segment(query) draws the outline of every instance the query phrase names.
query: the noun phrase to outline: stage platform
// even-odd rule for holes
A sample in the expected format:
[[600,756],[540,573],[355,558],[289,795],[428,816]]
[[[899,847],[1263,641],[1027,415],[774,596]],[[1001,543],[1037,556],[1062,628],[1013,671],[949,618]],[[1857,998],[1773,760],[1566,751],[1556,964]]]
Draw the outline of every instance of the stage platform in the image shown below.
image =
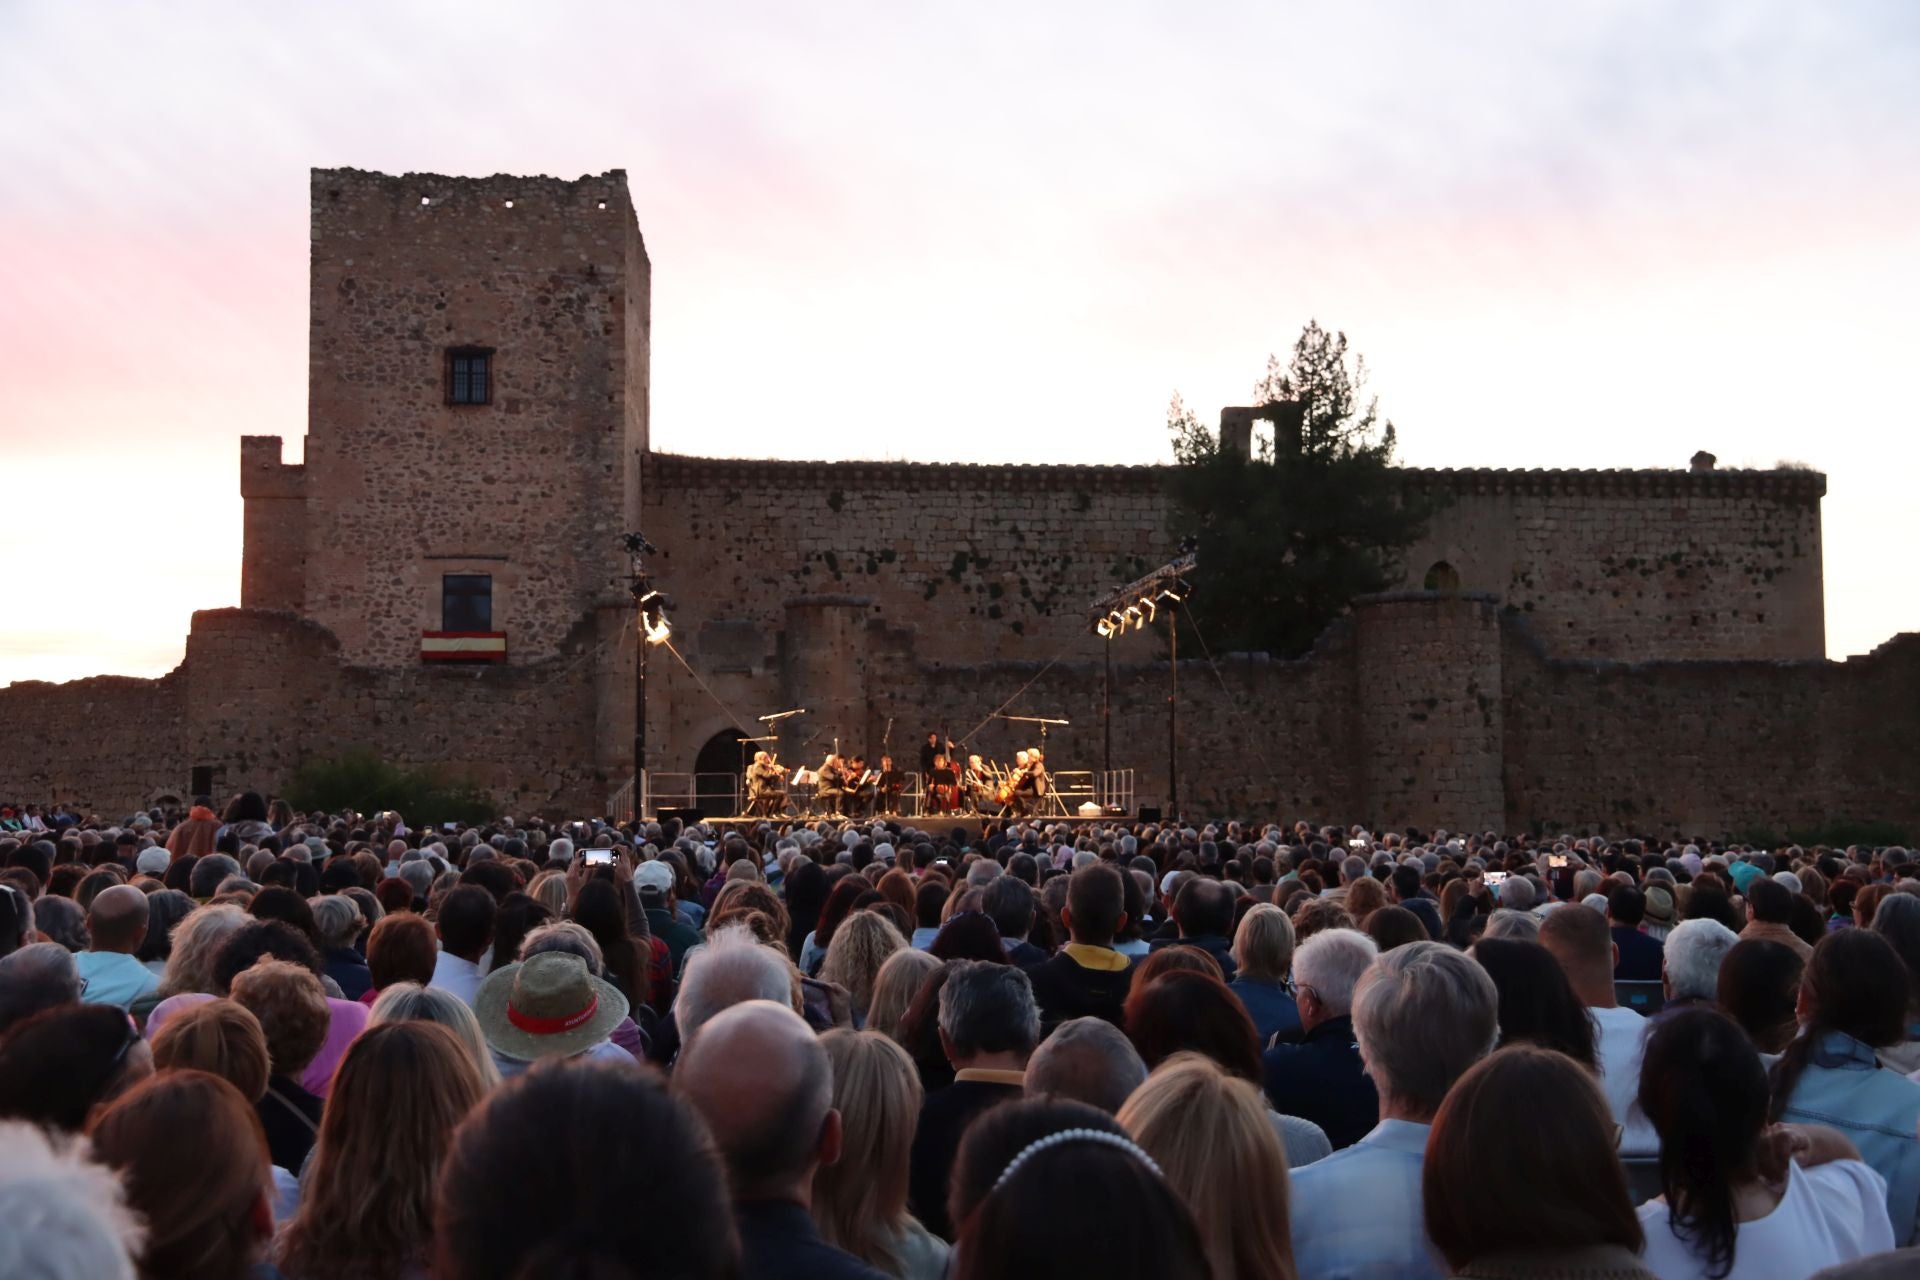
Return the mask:
[[[956,829],[964,831],[969,842],[978,841],[989,824],[996,830],[1013,819],[965,814],[950,814],[919,817],[895,815],[879,815],[877,820],[943,837]],[[764,819],[741,816],[703,817],[704,824],[721,832],[752,828],[764,821],[809,825],[822,819],[818,816],[807,820],[790,818]],[[1029,820],[1042,825],[1063,825],[1074,829],[1098,823],[1129,820],[1123,815],[1084,817],[1040,816]],[[877,819],[859,819],[859,826],[864,829]]]

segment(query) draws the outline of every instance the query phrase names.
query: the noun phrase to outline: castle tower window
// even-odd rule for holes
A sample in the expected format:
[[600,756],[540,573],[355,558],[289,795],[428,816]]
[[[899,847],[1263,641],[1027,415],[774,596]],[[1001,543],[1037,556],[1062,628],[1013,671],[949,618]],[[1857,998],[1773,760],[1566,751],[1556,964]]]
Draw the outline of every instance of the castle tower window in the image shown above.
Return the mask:
[[1427,591],[1454,592],[1460,590],[1460,579],[1458,571],[1447,561],[1438,561],[1426,571],[1422,587]]
[[490,575],[451,574],[443,576],[442,607],[442,630],[451,633],[483,633],[492,631],[492,579]]
[[492,382],[491,373],[492,348],[462,347],[448,350],[446,354],[446,371],[447,403],[454,405],[485,405],[490,403]]

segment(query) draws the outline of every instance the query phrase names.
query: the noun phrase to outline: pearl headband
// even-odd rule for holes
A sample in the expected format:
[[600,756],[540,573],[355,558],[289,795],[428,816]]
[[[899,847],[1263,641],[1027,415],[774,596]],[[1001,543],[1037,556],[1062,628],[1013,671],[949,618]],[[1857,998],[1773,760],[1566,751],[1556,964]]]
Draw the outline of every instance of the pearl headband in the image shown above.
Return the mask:
[[1073,1142],[1091,1142],[1108,1146],[1130,1153],[1157,1176],[1164,1176],[1160,1168],[1144,1149],[1127,1137],[1107,1131],[1087,1128],[1071,1128],[1037,1139],[1017,1153],[998,1177],[990,1191],[997,1191],[1033,1156],[1043,1151]]

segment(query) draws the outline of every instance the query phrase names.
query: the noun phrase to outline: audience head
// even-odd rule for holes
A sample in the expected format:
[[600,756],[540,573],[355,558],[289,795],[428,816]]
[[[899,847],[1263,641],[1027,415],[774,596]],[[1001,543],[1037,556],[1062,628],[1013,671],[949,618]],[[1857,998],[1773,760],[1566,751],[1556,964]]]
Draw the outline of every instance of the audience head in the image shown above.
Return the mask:
[[1905,1038],[1908,1000],[1907,976],[1897,953],[1885,938],[1869,929],[1853,928],[1830,933],[1815,949],[1802,974],[1796,1007],[1801,1033],[1786,1048],[1772,1070],[1772,1119],[1779,1120],[1815,1048],[1830,1035],[1846,1036],[1874,1050],[1895,1044]]
[[1202,1054],[1239,1079],[1261,1079],[1260,1045],[1255,1027],[1243,1004],[1215,975],[1176,970],[1144,984],[1137,982],[1125,1000],[1126,1031],[1148,1068],[1155,1068],[1179,1051]]
[[909,1158],[922,1100],[922,1089],[911,1057],[896,1042],[876,1032],[839,1029],[819,1037],[830,1066],[833,1106],[842,1120],[840,1158],[815,1170],[812,1185],[812,1211],[826,1241],[891,1274],[900,1274],[902,1262],[896,1247],[896,1234],[906,1220]]
[[1353,929],[1337,928],[1316,933],[1295,951],[1293,970],[1297,1000],[1304,1025],[1309,1030],[1327,1020],[1350,1015],[1355,988],[1378,954],[1377,945],[1365,934]]
[[904,946],[887,957],[874,980],[872,995],[867,1010],[866,1027],[898,1040],[902,1020],[926,975],[939,968],[942,962],[928,952]]
[[1473,959],[1443,944],[1428,941],[1409,944],[1377,958],[1359,981],[1353,1003],[1354,1028],[1363,1062],[1384,1105],[1416,1121],[1430,1118],[1457,1079],[1492,1050],[1498,1031],[1499,996],[1492,979]]
[[[614,1065],[562,1062],[519,1076],[494,1093],[460,1125],[446,1154],[434,1202],[435,1280],[531,1280],[535,1277],[610,1277],[631,1275],[639,1258],[653,1274],[696,1280],[731,1280],[738,1272],[739,1248],[728,1205],[724,1172],[707,1128],[688,1104],[669,1094],[657,1075]],[[568,1135],[596,1135],[592,1142],[559,1140]]]
[[[1713,1274],[1724,1274],[1733,1262],[1739,1218],[1736,1192],[1759,1177],[1758,1150],[1768,1111],[1769,1087],[1759,1053],[1738,1025],[1717,1010],[1697,1005],[1655,1018],[1646,1033],[1638,1105],[1660,1137],[1660,1176],[1669,1218]],[[1782,944],[1748,941],[1739,947],[1772,946],[1788,951]],[[1737,947],[1729,965],[1739,959]]]
[[805,1021],[784,1004],[755,999],[724,1009],[708,1020],[682,1053],[674,1071],[675,1087],[705,1119],[722,1154],[736,1199],[802,1199],[817,1167],[835,1163],[841,1151],[841,1120],[833,1105],[833,1079],[827,1052]]
[[99,891],[87,909],[87,924],[91,948],[96,951],[132,954],[139,949],[146,936],[150,915],[145,893],[132,885],[117,884]]
[[422,916],[410,911],[384,916],[373,928],[368,936],[366,956],[373,989],[380,991],[400,983],[429,984],[434,976],[438,949],[434,926]]
[[265,1036],[273,1076],[296,1077],[315,1059],[324,1044],[331,1016],[320,980],[309,970],[287,961],[265,958],[233,977],[228,991],[233,1001],[248,1010],[258,1021]]
[[1590,1069],[1598,1070],[1594,1019],[1573,990],[1564,972],[1545,947],[1536,942],[1507,938],[1484,938],[1472,947],[1472,956],[1489,975],[1498,994],[1498,1019],[1500,1044],[1530,1043],[1562,1052]]
[[306,969],[317,976],[322,966],[318,953],[307,938],[289,925],[278,921],[252,921],[235,930],[220,947],[212,968],[213,995],[227,994],[235,977],[263,959],[276,959]]
[[[983,1114],[969,1126],[961,1142],[950,1189],[950,1216],[959,1229],[951,1273],[955,1280],[983,1280],[1017,1274],[1028,1280],[1074,1280],[1091,1275],[1107,1280],[1203,1280],[1212,1274],[1193,1216],[1152,1160],[1108,1114],[1072,1102],[1030,1100],[1004,1104]],[[1128,1223],[1128,1231],[1113,1230],[1114,1223]]]
[[714,1016],[732,1005],[758,1000],[790,1005],[793,1001],[793,967],[785,954],[757,940],[748,927],[737,925],[713,933],[704,945],[688,953],[674,1009],[682,1042],[690,1044],[697,1032]]
[[949,1060],[958,1068],[980,1059],[1003,1056],[1022,1065],[1039,1040],[1039,1015],[1028,976],[1012,966],[978,961],[958,961],[940,989],[938,1023],[941,1042]]
[[1167,1182],[1193,1213],[1217,1277],[1282,1277],[1293,1274],[1288,1205],[1288,1172],[1285,1152],[1269,1118],[1265,1100],[1256,1084],[1227,1074],[1206,1057],[1179,1053],[1161,1064],[1118,1112],[1118,1121],[1158,1164]]
[[1232,954],[1239,978],[1272,983],[1283,981],[1291,969],[1295,947],[1295,933],[1292,923],[1280,908],[1265,902],[1254,906],[1242,917],[1234,935]]
[[[838,984],[848,991],[857,1016],[864,1018],[871,1004],[874,988],[880,968],[893,953],[906,948],[907,941],[886,918],[872,911],[855,911],[836,930],[819,973],[821,980]],[[1026,893],[1025,886],[1006,878]]]
[[[142,1279],[243,1280],[264,1250],[272,1231],[268,1151],[254,1105],[229,1081],[201,1070],[174,1070],[147,1080],[96,1115],[88,1131],[96,1158],[117,1170],[126,1186],[129,1204],[147,1223],[147,1237],[139,1258]],[[191,1151],[194,1176],[182,1177],[182,1157]]]
[[196,1004],[173,1015],[152,1039],[151,1050],[156,1070],[187,1069],[207,1072],[230,1082],[249,1103],[257,1103],[265,1094],[271,1073],[267,1041],[258,1019],[245,1007],[230,999],[216,999]]
[[1664,941],[1664,979],[1668,1002],[1685,1000],[1712,1001],[1716,996],[1721,968],[1726,957],[1740,939],[1734,931],[1713,919],[1688,919],[1672,930]]
[[78,1001],[85,988],[71,952],[53,941],[27,945],[0,959],[0,1036],[16,1024],[39,1012]]
[[[1525,1044],[1502,1048],[1467,1071],[1442,1102],[1430,1131],[1422,1173],[1422,1197],[1427,1236],[1455,1273],[1477,1260],[1518,1252],[1546,1258],[1601,1246],[1615,1246],[1637,1254],[1645,1241],[1615,1149],[1615,1126],[1608,1104],[1592,1074],[1563,1054]],[[1590,911],[1565,908],[1554,913],[1593,916],[1604,927],[1605,919]]]
[[70,1133],[81,1131],[94,1107],[107,1103],[153,1073],[151,1052],[125,1011],[110,1005],[67,1004],[40,1012],[14,1025],[0,1041],[0,1117],[27,1120]]
[[390,1023],[415,1022],[437,1024],[453,1032],[468,1055],[488,1090],[500,1084],[500,1074],[479,1022],[471,1007],[453,991],[406,982],[394,984],[381,990],[370,1011],[369,1027]]
[[85,1145],[54,1140],[41,1128],[30,1123],[0,1121],[0,1150],[7,1154],[0,1162],[0,1275],[46,1280],[135,1280],[134,1263],[146,1235],[142,1223],[127,1205],[124,1184],[112,1171],[91,1159]]
[[1779,1054],[1793,1041],[1798,1029],[1796,1006],[1804,966],[1798,954],[1784,943],[1758,938],[1736,942],[1726,953],[1718,974],[1717,1005],[1742,1028],[1759,1052]]
[[411,1263],[422,1266],[430,1256],[434,1184],[455,1128],[485,1095],[487,1087],[467,1048],[451,1029],[426,1022],[393,1022],[367,1028],[348,1048],[332,1085],[310,1164],[303,1178],[300,1210],[280,1241],[282,1266],[297,1276],[342,1275]]
[[1097,1017],[1081,1017],[1062,1022],[1031,1054],[1025,1071],[1024,1090],[1029,1098],[1052,1098],[1083,1103],[1109,1114],[1117,1113],[1130,1095],[1147,1079],[1148,1068],[1129,1037],[1113,1024]]
[[1575,992],[1586,1005],[1607,1007],[1613,1004],[1613,978],[1616,950],[1605,916],[1590,910],[1564,907],[1547,913],[1539,928],[1539,940],[1560,964]]
[[1233,933],[1234,892],[1226,883],[1197,875],[1179,889],[1173,907],[1173,916],[1182,938],[1209,936],[1225,937]]

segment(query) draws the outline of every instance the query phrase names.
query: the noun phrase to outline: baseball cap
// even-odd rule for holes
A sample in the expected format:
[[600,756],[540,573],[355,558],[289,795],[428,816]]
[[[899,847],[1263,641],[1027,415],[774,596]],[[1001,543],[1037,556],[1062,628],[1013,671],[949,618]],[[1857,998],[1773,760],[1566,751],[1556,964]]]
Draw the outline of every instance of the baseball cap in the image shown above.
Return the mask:
[[136,861],[136,869],[139,873],[155,875],[165,874],[170,862],[170,856],[165,848],[151,847],[140,853]]
[[659,859],[642,863],[634,872],[634,881],[637,889],[642,893],[664,894],[672,888],[675,878],[674,873],[670,865]]

